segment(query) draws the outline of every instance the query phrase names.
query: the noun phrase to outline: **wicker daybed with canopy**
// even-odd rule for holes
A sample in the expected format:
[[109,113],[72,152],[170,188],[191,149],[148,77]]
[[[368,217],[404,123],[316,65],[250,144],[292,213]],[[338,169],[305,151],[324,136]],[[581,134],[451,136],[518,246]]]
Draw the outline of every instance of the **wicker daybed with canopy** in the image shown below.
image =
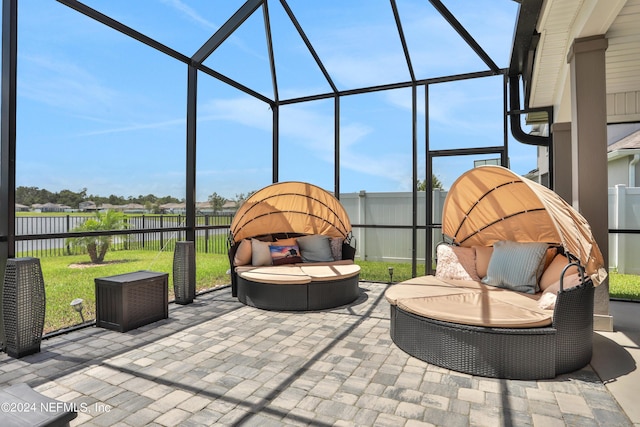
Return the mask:
[[[592,353],[594,287],[606,278],[603,259],[586,220],[554,192],[501,166],[482,166],[466,172],[452,185],[444,204],[442,230],[448,245],[438,245],[438,257],[454,255],[452,264],[442,268],[439,258],[435,276],[422,276],[393,286],[385,292],[391,307],[390,334],[396,345],[414,357],[445,368],[480,376],[515,379],[535,379],[550,378],[582,368],[590,362]],[[514,287],[511,279],[494,283],[492,279],[517,276],[524,269],[536,282],[523,288]],[[519,253],[535,253],[540,258],[518,260]]]
[[[246,200],[234,216],[230,229],[229,242],[229,257],[231,268],[232,294],[245,304],[264,309],[277,310],[316,310],[336,307],[354,301],[359,295],[359,277],[360,267],[354,263],[355,249],[352,245],[352,227],[347,213],[337,198],[321,188],[305,182],[283,182],[270,185],[258,191]],[[274,258],[261,254],[264,249],[271,254]]]

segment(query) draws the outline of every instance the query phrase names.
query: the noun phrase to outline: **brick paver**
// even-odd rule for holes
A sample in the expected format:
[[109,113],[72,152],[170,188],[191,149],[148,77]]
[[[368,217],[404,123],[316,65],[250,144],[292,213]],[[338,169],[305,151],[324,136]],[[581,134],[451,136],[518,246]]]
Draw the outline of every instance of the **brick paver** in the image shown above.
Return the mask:
[[362,297],[349,306],[317,312],[271,312],[245,306],[232,297],[229,287],[198,296],[194,304],[182,306],[170,305],[170,318],[123,334],[95,327],[83,329],[43,341],[41,353],[15,360],[0,354],[0,387],[24,381],[41,393],[63,401],[76,403],[82,411],[72,425],[244,425],[249,426],[314,425],[445,426],[494,425],[530,426],[569,425],[631,426],[629,420],[590,367],[552,380],[536,381],[514,381],[476,377],[433,366],[409,356],[394,345],[389,334],[389,307],[383,295],[387,285],[380,283],[361,283]]

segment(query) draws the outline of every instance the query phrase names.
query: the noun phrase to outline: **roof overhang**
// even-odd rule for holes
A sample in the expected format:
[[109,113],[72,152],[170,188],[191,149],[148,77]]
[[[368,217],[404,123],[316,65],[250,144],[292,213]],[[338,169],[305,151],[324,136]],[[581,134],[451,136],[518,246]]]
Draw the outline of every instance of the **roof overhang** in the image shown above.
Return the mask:
[[607,160],[610,161],[616,160],[621,158],[633,156],[638,155],[640,155],[640,149],[622,149],[620,150],[613,151],[607,153]]
[[[605,34],[609,42],[606,55],[608,123],[640,121],[640,106],[628,100],[640,98],[640,0],[533,0],[521,0],[521,12],[513,46],[510,74],[517,73],[522,76],[523,82],[525,108],[553,107],[555,122],[571,122],[570,69],[566,58],[575,39]],[[538,16],[534,15],[535,7],[540,7]],[[535,27],[531,24],[536,19]]]

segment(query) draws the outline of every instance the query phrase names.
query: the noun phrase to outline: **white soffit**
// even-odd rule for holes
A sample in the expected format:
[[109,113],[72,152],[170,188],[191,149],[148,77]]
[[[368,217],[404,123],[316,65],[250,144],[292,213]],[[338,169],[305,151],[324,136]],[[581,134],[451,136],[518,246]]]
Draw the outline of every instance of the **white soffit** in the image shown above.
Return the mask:
[[565,110],[567,106],[560,105],[570,99],[564,92],[568,89],[569,67],[567,63],[567,54],[574,39],[605,33],[608,39],[608,47],[606,55],[607,67],[607,94],[640,91],[640,0],[547,0],[544,5],[542,15],[538,27],[541,36],[536,54],[529,107],[553,106],[558,110]]

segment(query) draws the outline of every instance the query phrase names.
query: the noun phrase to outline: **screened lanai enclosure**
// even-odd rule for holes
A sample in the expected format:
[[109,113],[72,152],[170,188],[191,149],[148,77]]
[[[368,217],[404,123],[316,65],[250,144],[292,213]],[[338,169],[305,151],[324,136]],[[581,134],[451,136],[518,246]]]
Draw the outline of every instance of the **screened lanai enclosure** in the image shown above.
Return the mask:
[[[3,0],[2,97],[2,138],[0,190],[0,257],[3,267],[7,258],[15,258],[17,242],[81,236],[80,232],[16,233],[16,187],[38,187],[52,191],[84,189],[86,195],[170,195],[185,201],[184,220],[168,229],[193,242],[204,231],[228,227],[199,222],[197,204],[215,195],[236,201],[274,182],[305,181],[328,190],[342,200],[351,197],[362,212],[352,222],[363,255],[369,245],[384,246],[399,237],[404,243],[395,258],[411,264],[412,276],[432,271],[433,246],[440,238],[440,214],[429,190],[435,186],[446,190],[461,173],[479,164],[501,164],[523,175],[537,168],[536,146],[549,146],[550,108],[526,109],[527,85],[533,59],[528,49],[535,43],[535,28],[542,0],[485,0],[469,2],[439,0],[309,1],[305,0],[145,1]],[[378,194],[405,194],[401,201],[368,211],[363,200]],[[148,227],[143,230],[97,231],[93,235],[153,234],[161,229]],[[544,182],[552,187],[553,175]]]
[[[460,2],[391,0],[347,2],[267,1],[172,2],[80,1],[3,1],[3,229],[2,236],[8,256],[13,256],[14,234],[11,224],[14,188],[21,185],[54,186],[73,189],[89,188],[91,192],[126,195],[168,193],[186,199],[186,238],[195,237],[196,202],[215,192],[230,199],[278,181],[309,181],[339,195],[362,192],[413,192],[407,216],[382,213],[357,226],[394,227],[412,236],[407,260],[427,259],[434,223],[429,196],[418,210],[416,181],[431,187],[434,176],[445,188],[461,173],[479,163],[500,163],[524,174],[535,168],[535,149],[517,142],[510,131],[525,143],[547,145],[547,138],[531,136],[521,129],[526,117],[540,117],[522,109],[520,76],[529,58],[514,45],[514,29],[531,34],[541,2],[481,1],[468,5]],[[33,177],[44,175],[55,177],[53,185]]]

